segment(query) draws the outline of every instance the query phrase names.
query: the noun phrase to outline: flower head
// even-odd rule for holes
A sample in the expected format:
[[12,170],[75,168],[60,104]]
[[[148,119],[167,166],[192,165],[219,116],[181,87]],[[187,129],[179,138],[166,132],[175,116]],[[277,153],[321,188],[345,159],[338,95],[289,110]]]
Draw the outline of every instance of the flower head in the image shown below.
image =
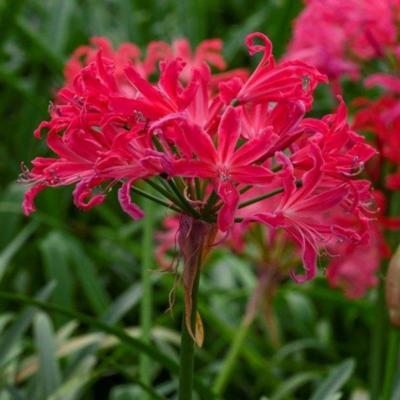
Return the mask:
[[[144,214],[131,198],[131,191],[151,198],[183,215],[214,225],[227,236],[237,223],[253,224],[257,222],[267,226],[272,235],[281,231],[298,247],[306,270],[304,275],[292,274],[297,281],[309,280],[315,275],[318,252],[335,240],[346,241],[354,245],[365,240],[367,233],[365,221],[368,217],[369,184],[356,178],[364,163],[375,153],[346,123],[346,108],[342,102],[336,113],[320,119],[305,118],[305,114],[312,108],[314,89],[327,79],[313,67],[298,61],[277,64],[272,55],[272,46],[268,38],[259,32],[247,35],[246,42],[250,55],[262,52],[262,58],[254,72],[247,77],[227,76],[216,88],[214,76],[205,61],[218,68],[225,67],[219,55],[220,42],[206,42],[192,55],[186,42],[180,41],[171,52],[167,50],[160,63],[158,81],[154,83],[149,80],[133,50],[125,58],[110,49],[108,42],[99,42],[100,50],[85,49],[86,60],[73,79],[60,90],[50,111],[50,120],[42,123],[36,132],[37,137],[47,128],[47,143],[55,157],[39,157],[32,161],[32,171],[25,171],[23,180],[32,186],[25,195],[24,210],[27,215],[34,210],[34,197],[48,186],[76,185],[73,194],[75,204],[85,210],[102,203],[109,188],[119,185],[118,198],[122,209],[135,220]],[[341,223],[340,216],[352,212],[358,222],[353,227]],[[151,185],[161,198],[149,195],[144,189],[143,184]]]

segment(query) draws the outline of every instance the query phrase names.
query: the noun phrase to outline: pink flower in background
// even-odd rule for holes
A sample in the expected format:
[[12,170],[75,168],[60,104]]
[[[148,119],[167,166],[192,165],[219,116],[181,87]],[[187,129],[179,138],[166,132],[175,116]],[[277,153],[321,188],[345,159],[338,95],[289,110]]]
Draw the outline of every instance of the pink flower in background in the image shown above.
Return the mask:
[[[370,240],[366,243],[356,246],[350,243],[342,242],[335,242],[330,245],[329,251],[332,255],[327,268],[327,279],[331,286],[335,287],[339,287],[343,289],[347,297],[354,299],[364,296],[367,291],[378,283],[377,272],[381,265],[382,259],[389,259],[391,255],[391,250],[385,240],[384,229],[398,229],[400,225],[397,218],[388,218],[384,216],[386,212],[385,197],[383,193],[375,190],[374,195],[377,211],[375,219],[368,221],[368,227],[370,235]],[[347,224],[352,225],[358,223],[349,214]]]
[[339,287],[343,289],[345,294],[348,298],[354,299],[362,297],[369,289],[377,285],[378,281],[376,271],[380,268],[381,258],[380,249],[375,234],[371,234],[370,244],[361,246],[353,245],[349,245],[340,251],[339,255],[333,255],[327,270],[327,277],[330,284],[334,287]]
[[304,9],[294,22],[294,32],[285,59],[300,59],[314,66],[334,80],[344,75],[348,76],[353,79],[359,79],[360,64],[371,59],[383,57],[388,48],[392,50],[396,47],[399,4],[398,0],[373,0],[369,1],[359,0],[308,0]]
[[252,221],[257,221],[268,225],[274,228],[283,228],[301,250],[304,267],[306,272],[304,276],[293,275],[294,279],[299,282],[311,279],[315,276],[317,268],[317,261],[319,249],[325,247],[334,238],[354,243],[360,243],[365,229],[361,229],[358,233],[353,227],[343,227],[338,220],[335,224],[335,217],[342,212],[336,205],[342,203],[349,194],[351,188],[345,184],[338,184],[331,181],[324,182],[321,171],[323,162],[321,153],[317,146],[310,147],[312,166],[300,179],[302,183],[298,189],[296,182],[296,177],[292,164],[283,154],[279,155],[284,165],[284,172],[282,178],[282,183],[284,190],[279,204],[270,211],[260,213],[250,217]]
[[365,82],[366,87],[380,86],[385,89],[385,93],[375,100],[371,100],[366,98],[359,98],[354,102],[357,107],[354,120],[354,128],[369,133],[373,133],[372,140],[379,151],[380,156],[370,173],[372,177],[381,170],[386,159],[393,167],[390,174],[386,178],[386,184],[389,189],[394,190],[400,190],[400,137],[399,133],[400,127],[400,78],[386,74],[373,74]]
[[199,68],[205,63],[219,71],[225,71],[222,73],[213,74],[212,81],[214,88],[220,82],[227,80],[233,77],[238,77],[242,79],[246,79],[249,73],[244,69],[237,69],[226,71],[227,65],[222,55],[223,44],[220,39],[211,39],[202,41],[193,52],[187,39],[183,38],[174,40],[171,45],[163,41],[152,41],[148,45],[144,56],[137,45],[132,43],[122,43],[119,47],[114,50],[111,43],[107,38],[101,37],[92,37],[90,40],[90,45],[81,46],[76,49],[66,63],[64,70],[64,74],[66,85],[71,84],[75,78],[84,67],[95,61],[98,52],[101,51],[102,57],[111,62],[115,67],[115,77],[118,84],[128,90],[125,94],[132,98],[135,94],[128,91],[133,89],[127,85],[127,79],[124,70],[129,64],[133,65],[136,71],[142,78],[147,78],[156,73],[158,69],[158,65],[160,61],[164,62],[179,58],[186,64],[179,78],[185,82],[190,81],[193,68]]

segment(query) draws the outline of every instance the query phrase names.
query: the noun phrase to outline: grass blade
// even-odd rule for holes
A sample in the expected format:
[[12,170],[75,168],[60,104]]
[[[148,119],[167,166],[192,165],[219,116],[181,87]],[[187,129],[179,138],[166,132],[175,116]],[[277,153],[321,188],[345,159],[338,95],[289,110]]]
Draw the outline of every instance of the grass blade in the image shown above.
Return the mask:
[[52,231],[40,244],[40,249],[44,263],[47,277],[49,280],[53,280],[57,285],[52,296],[52,300],[56,303],[66,307],[71,307],[73,303],[73,288],[74,282],[71,274],[71,270],[67,262],[68,254],[62,234]]
[[292,397],[296,390],[305,384],[311,381],[315,381],[318,377],[318,374],[314,372],[305,372],[297,374],[290,378],[284,381],[284,382],[279,388],[272,396],[270,400],[282,400],[290,398],[290,394]]
[[101,319],[106,322],[111,324],[117,322],[130,310],[138,303],[142,296],[142,288],[140,284],[133,285],[120,295],[108,308],[105,312]]
[[[19,316],[12,324],[2,335],[0,339],[0,366],[5,365],[7,357],[14,346],[14,344],[18,342],[20,338],[30,325],[35,314],[37,310],[33,307],[29,307],[22,312]],[[55,286],[54,282],[49,282],[35,297],[35,301],[43,301],[49,298]],[[24,304],[29,304],[28,302]]]
[[40,311],[34,320],[34,337],[39,359],[39,373],[41,389],[43,394],[47,398],[61,385],[61,374],[55,354],[55,344],[53,328],[50,320],[46,314]]
[[[124,330],[109,325],[96,318],[53,304],[37,300],[21,295],[0,291],[0,299],[33,306],[40,308],[50,313],[59,313],[73,319],[79,320],[83,324],[90,326],[103,332],[108,333],[116,337],[129,346],[139,352],[145,354],[174,374],[179,373],[179,367],[177,361],[159,350],[155,346],[145,343],[141,340],[128,335]],[[197,376],[194,381],[195,388],[202,397],[209,399],[214,399],[215,397],[211,391]]]
[[68,251],[72,260],[77,277],[79,282],[82,286],[82,288],[93,310],[97,315],[101,315],[110,303],[110,299],[107,293],[101,285],[101,280],[92,261],[87,255],[79,242],[71,238],[64,237],[68,247]]
[[12,240],[0,254],[0,282],[3,277],[7,267],[12,258],[24,244],[27,240],[37,228],[38,224],[36,222],[32,222],[21,230],[19,234]]
[[57,54],[63,54],[68,34],[68,25],[72,14],[75,8],[75,0],[53,0],[52,3],[49,15],[50,15],[47,28],[48,41],[52,43],[53,47]]
[[353,359],[346,360],[337,367],[333,369],[326,379],[320,384],[314,393],[310,400],[325,400],[329,399],[336,394],[339,389],[344,385],[351,376],[353,372],[355,367],[355,363]]

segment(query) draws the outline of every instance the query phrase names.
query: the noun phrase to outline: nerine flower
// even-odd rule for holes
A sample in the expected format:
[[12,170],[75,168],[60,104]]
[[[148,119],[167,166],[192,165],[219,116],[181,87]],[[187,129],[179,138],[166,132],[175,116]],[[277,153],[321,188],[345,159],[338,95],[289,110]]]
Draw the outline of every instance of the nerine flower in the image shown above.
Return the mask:
[[353,79],[358,79],[359,75],[360,63],[376,58],[383,57],[388,48],[392,50],[396,47],[399,4],[398,0],[373,0],[369,1],[359,0],[306,0],[305,8],[294,22],[294,32],[285,59],[300,59],[316,67],[332,79],[336,79],[344,75],[348,76]]
[[385,89],[385,93],[381,95],[378,99],[373,100],[365,98],[359,98],[354,102],[357,107],[355,115],[354,128],[372,134],[371,139],[379,151],[380,156],[373,167],[370,172],[371,176],[376,176],[384,168],[383,163],[388,162],[391,166],[389,175],[387,176],[386,185],[390,190],[400,190],[400,137],[398,133],[400,128],[400,79],[394,76],[386,74],[376,74],[370,76],[365,83],[366,87],[381,86]]
[[182,38],[174,40],[171,45],[163,41],[153,41],[148,44],[145,55],[143,55],[139,47],[133,43],[123,43],[114,50],[110,41],[104,37],[91,37],[89,45],[79,46],[72,54],[66,63],[64,70],[64,74],[66,85],[71,84],[82,69],[91,63],[95,60],[99,51],[101,51],[102,56],[113,63],[115,67],[115,77],[117,82],[122,86],[126,84],[127,78],[124,70],[128,64],[133,64],[135,69],[143,78],[147,78],[156,73],[159,61],[170,61],[176,58],[180,59],[185,63],[185,67],[180,75],[180,79],[186,82],[190,80],[192,69],[201,67],[203,63],[206,63],[215,69],[220,72],[212,75],[212,83],[216,85],[220,82],[236,76],[246,80],[247,72],[245,69],[237,69],[226,71],[226,63],[222,55],[223,43],[221,39],[210,39],[202,41],[193,52],[191,48],[190,44],[186,38]]
[[[47,129],[47,143],[54,156],[37,158],[32,161],[33,169],[24,171],[23,181],[30,185],[24,200],[24,211],[27,215],[35,210],[34,199],[39,192],[48,187],[75,184],[73,195],[75,204],[85,210],[102,203],[112,187],[119,186],[118,197],[122,209],[133,219],[142,218],[143,212],[132,200],[131,193],[149,197],[183,216],[181,230],[189,234],[194,226],[214,236],[213,229],[208,229],[205,224],[215,226],[227,237],[237,224],[263,223],[272,232],[283,231],[298,249],[306,270],[304,275],[291,274],[300,282],[315,276],[318,253],[334,241],[347,242],[354,245],[366,241],[369,197],[369,183],[355,178],[365,163],[375,153],[347,124],[344,104],[333,114],[320,119],[305,118],[305,114],[312,108],[314,88],[327,79],[314,68],[300,61],[276,63],[272,55],[272,46],[268,38],[259,32],[247,35],[246,42],[250,54],[261,53],[262,57],[255,71],[247,77],[235,75],[216,86],[214,76],[201,58],[216,66],[222,66],[220,57],[214,54],[215,44],[194,57],[189,74],[184,60],[169,53],[160,63],[158,82],[151,83],[132,52],[127,59],[117,56],[103,43],[101,50],[86,49],[87,59],[70,82],[59,91],[50,111],[50,120],[42,123],[36,132],[38,138],[42,130]],[[354,213],[357,223],[353,226],[341,223],[340,216]],[[193,241],[192,246],[202,249],[206,244]],[[158,196],[146,192],[146,185],[150,185]],[[181,42],[180,53],[188,51]],[[185,282],[190,288],[194,281]],[[187,259],[190,252],[184,249]]]

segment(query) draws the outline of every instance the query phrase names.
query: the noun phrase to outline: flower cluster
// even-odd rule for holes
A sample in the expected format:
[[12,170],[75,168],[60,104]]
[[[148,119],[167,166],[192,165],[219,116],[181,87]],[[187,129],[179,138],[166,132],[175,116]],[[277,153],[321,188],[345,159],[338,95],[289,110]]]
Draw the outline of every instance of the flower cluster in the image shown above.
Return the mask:
[[[59,91],[50,109],[50,120],[41,123],[34,134],[39,138],[43,130],[47,128],[47,145],[55,155],[51,157],[37,157],[32,161],[33,169],[25,171],[23,180],[31,186],[25,195],[23,207],[27,215],[35,210],[34,199],[39,192],[48,187],[74,184],[73,198],[76,206],[84,210],[103,203],[111,188],[119,185],[118,196],[122,209],[133,219],[142,218],[143,212],[131,197],[131,192],[152,198],[179,213],[215,226],[226,236],[235,230],[235,224],[251,225],[259,222],[272,232],[281,231],[296,245],[303,261],[305,273],[301,275],[292,270],[292,277],[299,282],[310,279],[316,274],[317,258],[321,248],[330,251],[345,243],[355,246],[368,240],[371,198],[369,182],[355,178],[375,152],[347,123],[347,112],[342,99],[336,112],[319,119],[305,116],[312,108],[314,89],[327,79],[313,67],[300,61],[275,62],[270,41],[263,33],[252,33],[245,38],[249,54],[261,53],[261,59],[254,71],[247,77],[242,70],[225,73],[223,79],[216,79],[207,64],[224,67],[218,46],[205,45],[192,56],[186,54],[187,45],[175,46],[176,51],[160,46],[142,62],[135,46],[124,46],[114,53],[105,41],[95,42],[99,50],[91,47],[78,50],[68,65],[66,86]],[[159,76],[155,84],[147,77],[154,72],[154,61],[160,55]],[[159,197],[144,191],[149,184]]]
[[372,0],[368,1],[360,0],[306,0],[306,7],[295,21],[293,37],[288,49],[286,59],[301,59],[315,66],[333,80],[345,75],[357,80],[360,76],[360,64],[373,59],[384,57],[388,51],[395,52],[399,51],[397,40],[397,25],[399,21],[400,2],[396,0]]
[[[376,283],[375,272],[379,267],[382,259],[391,255],[390,247],[385,242],[385,235],[388,229],[399,229],[398,218],[381,211],[391,209],[392,195],[389,190],[400,190],[400,161],[398,147],[400,143],[397,131],[400,122],[399,115],[399,98],[400,82],[398,78],[400,51],[398,38],[400,17],[400,2],[396,0],[376,0],[368,1],[352,0],[344,2],[337,0],[308,0],[303,11],[295,21],[293,35],[285,59],[300,59],[313,65],[330,78],[333,92],[341,93],[340,79],[346,77],[362,82],[366,88],[381,86],[386,92],[377,99],[360,98],[353,101],[357,108],[354,120],[353,129],[364,132],[378,150],[379,154],[366,168],[369,176],[377,188],[385,189],[385,197],[381,192],[377,192],[377,204],[381,205],[378,218],[372,223],[371,242],[367,245],[354,248],[350,246],[344,249],[341,256],[335,258],[328,270],[328,279],[333,286],[343,286],[350,297],[359,297],[370,287]],[[383,67],[384,73],[368,74],[373,61],[379,68]],[[356,281],[359,288],[354,290],[348,288],[353,288]]]

